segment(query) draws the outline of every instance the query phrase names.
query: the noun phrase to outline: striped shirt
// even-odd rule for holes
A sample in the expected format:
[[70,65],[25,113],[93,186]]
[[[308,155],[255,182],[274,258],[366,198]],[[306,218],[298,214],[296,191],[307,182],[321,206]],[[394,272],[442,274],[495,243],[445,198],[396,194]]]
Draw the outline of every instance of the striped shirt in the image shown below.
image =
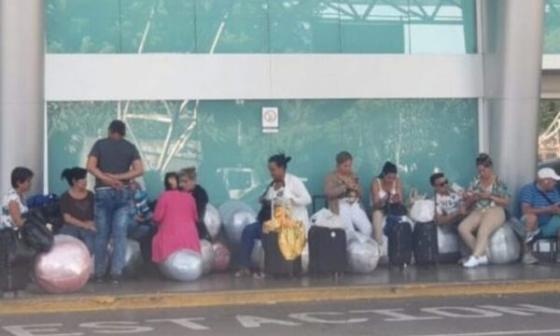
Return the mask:
[[[539,209],[548,207],[553,204],[544,197],[542,193],[546,194],[546,195],[550,200],[554,204],[560,203],[560,195],[556,189],[552,191],[546,192],[541,192],[537,187],[536,183],[531,183],[523,187],[520,192],[519,202],[521,207],[522,204],[527,204],[533,208]],[[553,214],[539,214],[538,217],[539,225],[545,225],[551,218]]]

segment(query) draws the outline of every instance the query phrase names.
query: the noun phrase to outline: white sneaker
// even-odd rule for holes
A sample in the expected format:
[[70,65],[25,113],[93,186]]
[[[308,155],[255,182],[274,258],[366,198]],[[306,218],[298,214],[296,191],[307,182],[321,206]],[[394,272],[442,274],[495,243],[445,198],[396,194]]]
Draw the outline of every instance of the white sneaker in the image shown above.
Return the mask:
[[525,240],[526,245],[527,244],[529,244],[536,240],[537,237],[540,233],[540,229],[538,229],[531,231],[527,232]]
[[530,252],[526,252],[523,256],[522,261],[523,264],[530,265],[536,264],[540,261]]
[[485,254],[484,256],[478,257],[479,266],[480,265],[487,265],[489,264],[489,260],[487,256]]
[[[473,268],[477,267],[481,265],[481,261],[482,257],[470,256],[468,260],[463,264],[463,267],[468,268]],[[487,260],[486,261],[487,263]]]

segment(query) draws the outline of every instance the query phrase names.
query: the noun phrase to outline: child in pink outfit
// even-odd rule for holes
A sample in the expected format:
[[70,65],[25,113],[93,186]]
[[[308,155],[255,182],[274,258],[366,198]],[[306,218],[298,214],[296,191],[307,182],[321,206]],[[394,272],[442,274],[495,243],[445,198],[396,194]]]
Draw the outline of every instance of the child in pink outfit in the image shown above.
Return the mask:
[[159,230],[152,241],[152,260],[156,263],[164,262],[170,255],[179,250],[186,249],[200,253],[200,243],[196,225],[198,218],[196,205],[193,197],[188,193],[176,190],[168,190],[163,193],[158,200],[153,218]]

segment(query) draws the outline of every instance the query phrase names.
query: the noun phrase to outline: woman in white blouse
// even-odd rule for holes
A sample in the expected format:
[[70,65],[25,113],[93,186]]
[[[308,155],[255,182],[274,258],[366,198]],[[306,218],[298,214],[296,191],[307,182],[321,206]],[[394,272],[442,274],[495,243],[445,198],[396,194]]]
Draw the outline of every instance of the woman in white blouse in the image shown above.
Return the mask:
[[[296,220],[301,221],[308,230],[309,226],[309,218],[307,210],[307,206],[311,203],[311,197],[304,184],[301,179],[291,174],[287,173],[287,166],[291,159],[283,154],[278,154],[269,158],[268,163],[268,167],[272,180],[265,191],[260,200],[264,210],[271,207],[271,202],[275,204],[281,203],[287,205],[291,210],[292,217]],[[243,231],[241,243],[241,259],[240,261],[241,269],[235,276],[241,276],[250,275],[251,263],[251,255],[256,240],[261,239],[263,223],[270,217],[269,213],[263,216],[259,213],[259,219],[257,222],[247,226]]]
[[34,174],[30,169],[23,167],[16,167],[11,174],[11,182],[12,188],[3,196],[2,203],[2,211],[0,221],[0,230],[9,229],[16,229],[24,225],[23,213],[27,213],[28,209],[24,201],[24,196],[31,188],[32,179]]

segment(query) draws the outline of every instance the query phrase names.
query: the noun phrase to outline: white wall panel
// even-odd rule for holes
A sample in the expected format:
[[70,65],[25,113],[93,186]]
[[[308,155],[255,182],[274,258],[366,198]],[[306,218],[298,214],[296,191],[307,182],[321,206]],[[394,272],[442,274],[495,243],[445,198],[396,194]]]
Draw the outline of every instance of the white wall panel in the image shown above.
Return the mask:
[[271,99],[310,98],[314,99],[377,98],[473,98],[482,96],[481,55],[447,55],[443,56],[413,55],[210,55],[174,54],[118,55],[82,54],[47,54],[46,59],[46,99],[52,101],[123,100],[192,99],[218,100],[223,99]]

